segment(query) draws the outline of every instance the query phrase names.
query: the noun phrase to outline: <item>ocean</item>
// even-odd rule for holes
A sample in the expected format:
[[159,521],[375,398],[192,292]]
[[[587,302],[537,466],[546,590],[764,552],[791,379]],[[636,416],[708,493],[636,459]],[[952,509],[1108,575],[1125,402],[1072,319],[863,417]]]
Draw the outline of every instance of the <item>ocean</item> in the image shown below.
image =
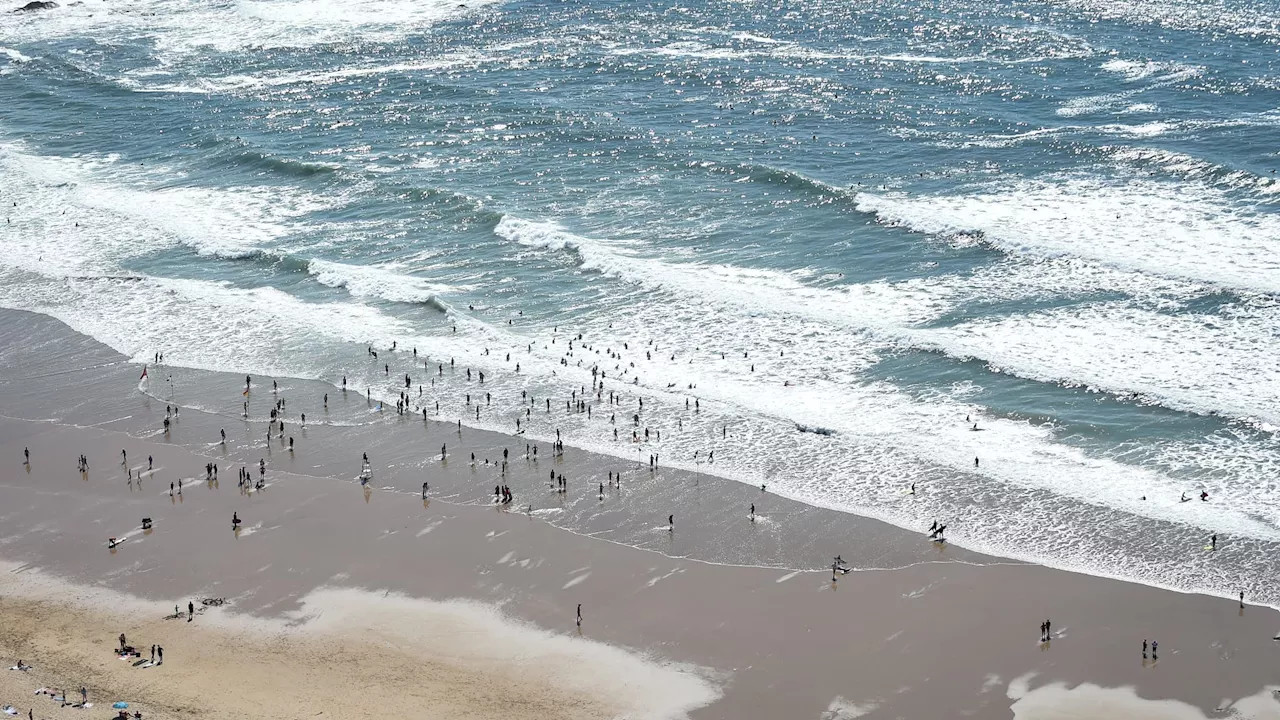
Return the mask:
[[[954,543],[985,552],[1138,582],[1280,604],[1270,580],[1280,572],[1280,369],[1280,224],[1279,7],[1272,1],[903,2],[541,2],[87,0],[33,13],[0,13],[0,306],[45,313],[145,364],[162,351],[169,366],[322,380],[393,400],[404,385],[366,350],[418,351],[423,404],[437,418],[527,435],[632,460],[657,452],[662,463],[736,479],[805,502],[921,529],[940,519]],[[437,368],[450,362],[488,374],[480,417]],[[565,413],[563,402],[590,390],[594,366],[624,403]],[[632,443],[642,427],[662,434]]]

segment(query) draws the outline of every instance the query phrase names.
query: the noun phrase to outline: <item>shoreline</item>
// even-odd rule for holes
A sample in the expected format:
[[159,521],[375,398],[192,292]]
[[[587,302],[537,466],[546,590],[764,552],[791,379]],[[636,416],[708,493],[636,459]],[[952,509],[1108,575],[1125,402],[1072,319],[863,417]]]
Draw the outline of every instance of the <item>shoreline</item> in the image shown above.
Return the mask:
[[[227,418],[185,409],[166,437],[154,431],[165,412],[160,401],[118,387],[131,368],[107,365],[75,375],[74,393],[60,382],[0,383],[7,408],[64,408],[91,428],[46,421],[0,419],[0,523],[0,557],[34,566],[71,584],[142,597],[154,607],[203,594],[230,598],[225,614],[264,621],[306,617],[315,592],[366,593],[352,604],[367,608],[378,592],[434,604],[465,599],[552,636],[574,635],[573,606],[584,603],[584,637],[657,662],[659,667],[693,668],[718,697],[687,713],[693,718],[768,717],[887,717],[966,712],[978,717],[1019,717],[1066,682],[1065,702],[1101,702],[1119,718],[1129,699],[1107,696],[1108,689],[1131,687],[1143,698],[1174,698],[1209,713],[1226,698],[1253,698],[1269,686],[1277,616],[1254,605],[1239,615],[1228,601],[936,547],[879,522],[769,497],[774,527],[723,512],[751,489],[731,480],[692,479],[678,471],[625,473],[624,489],[600,502],[590,487],[613,463],[575,450],[551,465],[570,480],[569,498],[549,493],[540,469],[509,467],[508,485],[537,506],[529,516],[491,506],[492,473],[431,455],[449,431],[429,423],[416,443],[383,426],[308,427],[295,454],[271,445],[267,490],[244,495],[232,484],[236,469],[266,453],[255,423],[228,433],[232,448],[208,442]],[[828,557],[828,547],[858,568],[833,586],[827,570],[792,570],[786,558]],[[458,454],[496,455],[516,439],[465,428]],[[128,490],[118,455],[123,446],[133,458],[158,458],[145,490]],[[108,535],[129,533],[143,515],[155,518],[155,530],[109,551],[102,544]],[[1162,643],[1160,663],[1139,665],[1136,646],[1146,636]],[[1058,630],[1050,644],[1037,644],[1028,630],[1047,616]],[[365,448],[375,463],[373,488],[354,481]],[[202,482],[204,462],[219,462],[220,482]],[[683,507],[674,533],[664,527],[666,507]],[[166,483],[182,477],[186,497],[169,498]],[[30,474],[14,461],[28,445],[34,453]],[[92,459],[87,477],[72,471],[80,452]],[[432,484],[427,502],[412,496],[423,477]],[[234,510],[246,524],[237,538],[227,523]],[[287,379],[286,397],[296,397],[306,383]],[[67,346],[67,359],[92,360],[81,348]],[[718,563],[715,558],[755,557],[756,563]],[[118,632],[104,627],[99,642],[110,644]]]
[[[254,376],[258,382],[248,422],[240,417],[241,394],[229,390],[241,385],[243,376],[226,372],[165,366],[153,368],[151,384],[144,394],[132,386],[130,374],[139,366],[110,348],[69,328],[57,319],[27,311],[0,309],[0,329],[37,325],[41,330],[27,334],[41,352],[30,352],[19,358],[22,367],[47,360],[48,350],[55,349],[69,365],[53,374],[0,380],[0,387],[22,379],[33,385],[23,396],[32,399],[67,391],[53,380],[69,374],[93,371],[86,390],[119,396],[122,384],[128,386],[127,396],[141,395],[156,403],[170,402],[201,413],[200,417],[185,416],[184,423],[199,422],[199,432],[216,434],[218,426],[244,428],[243,450],[266,449],[251,429],[265,427],[268,419],[261,402],[269,376]],[[796,497],[790,491],[779,494],[770,487],[769,502],[786,508],[789,516],[813,518],[813,533],[793,532],[803,545],[806,537],[822,534],[839,539],[832,548],[789,548],[786,554],[758,562],[760,548],[754,546],[749,556],[703,545],[678,555],[714,563],[816,569],[829,567],[829,559],[870,530],[877,542],[892,549],[888,557],[868,559],[867,567],[897,567],[932,555],[915,545],[919,532],[873,510],[852,510]],[[353,390],[346,394],[326,381],[283,377],[280,396],[310,403],[303,411],[312,413],[310,432],[356,432],[356,444],[371,443],[374,447],[395,437],[414,443],[419,436],[394,435],[418,423],[418,415],[408,414],[398,418],[389,406],[384,413],[373,413],[378,399]],[[1073,573],[1145,585],[1175,592],[1234,600],[1236,594],[1205,587],[1189,576],[1186,583],[1164,582],[1071,563],[1069,555],[1056,560],[1010,553],[990,552],[970,547],[973,539],[964,535],[963,516],[941,516],[960,536],[948,542],[949,557],[980,562],[1005,562],[1035,564]],[[717,487],[715,494],[725,506],[745,508],[759,496],[741,479],[690,469],[664,458],[659,470],[663,477]],[[89,410],[90,418],[78,424],[115,429],[137,437],[146,437],[158,432],[156,425],[136,421],[133,405],[120,396],[113,401],[75,403],[77,411]],[[432,415],[422,422],[429,440],[417,455],[396,451],[402,462],[417,462],[424,470],[431,468],[432,442],[454,443],[462,438],[453,433],[455,421]],[[1233,563],[1241,566],[1229,585],[1243,589],[1259,604],[1280,610],[1280,596],[1270,584],[1259,581],[1263,571],[1253,571],[1245,557]],[[1209,536],[1189,527],[1177,528],[1163,521],[1151,519],[1142,527],[1130,527],[1127,521],[1115,529],[1153,535],[1150,547],[1162,546],[1164,534],[1172,531],[1190,551],[1197,550]],[[569,442],[570,453],[589,458],[592,467],[644,476],[643,464],[616,453],[601,454],[597,449],[576,447]],[[514,445],[513,451],[532,437],[464,424],[467,441],[495,451]],[[1250,558],[1266,553],[1268,541],[1223,536],[1228,551]],[[675,493],[655,499],[651,514],[663,519],[688,498]],[[320,424],[314,422],[319,396],[333,394],[333,416],[327,408]],[[598,537],[597,528],[575,526],[552,516],[543,518],[563,528]],[[633,535],[622,538],[608,537],[627,545],[653,547],[646,537]],[[717,523],[720,531],[732,529],[724,520],[707,514],[700,520]],[[535,443],[543,452],[543,463],[552,436]],[[927,484],[919,496],[909,496],[913,502],[929,499]],[[333,475],[333,468],[313,466],[311,472]],[[292,429],[297,431],[296,413],[291,406]],[[1029,519],[1010,518],[1011,522],[1028,525]],[[481,496],[467,495],[467,501],[483,501]],[[74,353],[60,346],[67,338]],[[1131,561],[1153,560],[1145,555]],[[1098,509],[1086,504],[1081,511]],[[84,355],[95,360],[84,363]]]

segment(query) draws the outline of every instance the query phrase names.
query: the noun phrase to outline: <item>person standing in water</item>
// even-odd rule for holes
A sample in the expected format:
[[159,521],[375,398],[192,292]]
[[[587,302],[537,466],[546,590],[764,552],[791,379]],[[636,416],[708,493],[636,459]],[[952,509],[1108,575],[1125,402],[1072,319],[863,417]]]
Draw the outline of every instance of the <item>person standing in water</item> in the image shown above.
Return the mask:
[[669,525],[669,532],[673,532],[674,528],[674,514],[669,515],[668,521]]
[[582,623],[582,615],[581,608],[582,606],[580,602],[577,606],[576,626],[580,628]]

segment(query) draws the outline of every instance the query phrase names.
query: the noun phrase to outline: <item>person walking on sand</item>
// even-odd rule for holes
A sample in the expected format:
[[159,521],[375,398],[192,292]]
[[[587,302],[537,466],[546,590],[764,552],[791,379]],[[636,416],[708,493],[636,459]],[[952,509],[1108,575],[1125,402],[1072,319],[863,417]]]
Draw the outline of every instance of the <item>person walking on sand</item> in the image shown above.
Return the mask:
[[1142,656],[1145,661],[1147,658],[1148,641],[1144,638],[1142,642]]
[[429,487],[428,482],[424,481],[422,488],[422,496],[424,500],[426,498]]
[[1051,639],[1052,634],[1051,631],[1051,621],[1046,618],[1045,625],[1045,637],[1046,641]]
[[82,699],[81,706],[83,707],[87,702],[87,688],[82,685],[80,692]]
[[163,664],[163,646],[157,646],[158,664]]
[[157,646],[153,644],[151,647],[150,661],[154,666],[156,658],[156,648]]
[[24,464],[29,464],[29,456],[30,458],[29,448],[24,447]]
[[1245,605],[1244,602],[1245,592],[1241,589],[1239,596],[1240,609],[1244,609]]
[[188,622],[192,621],[194,614],[194,606],[193,602],[189,600],[188,605]]

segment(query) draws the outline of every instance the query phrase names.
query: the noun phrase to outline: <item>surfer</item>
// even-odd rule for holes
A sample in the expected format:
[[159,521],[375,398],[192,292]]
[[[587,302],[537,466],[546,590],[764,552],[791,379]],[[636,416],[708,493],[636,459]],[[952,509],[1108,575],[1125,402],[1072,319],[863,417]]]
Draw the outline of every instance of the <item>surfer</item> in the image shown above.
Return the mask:
[[422,488],[422,496],[424,500],[426,498],[429,487],[428,482],[424,481]]
[[670,515],[668,520],[669,524],[669,532],[673,532],[674,528],[674,514]]
[[1207,501],[1207,500],[1209,496],[1207,492],[1202,490],[1200,497],[1201,501]]
[[580,629],[582,622],[582,616],[581,609],[582,605],[579,603],[577,606],[577,611],[576,624]]
[[751,521],[754,522],[756,513],[754,503],[750,504],[750,514],[749,516]]
[[1210,549],[1216,551],[1216,542],[1217,538],[1216,533],[1211,536],[1211,544]]
[[1186,497],[1185,491],[1181,494],[1180,502],[1186,502],[1190,499]]
[[916,483],[913,482],[911,485],[910,492],[909,494],[914,495],[916,491]]

